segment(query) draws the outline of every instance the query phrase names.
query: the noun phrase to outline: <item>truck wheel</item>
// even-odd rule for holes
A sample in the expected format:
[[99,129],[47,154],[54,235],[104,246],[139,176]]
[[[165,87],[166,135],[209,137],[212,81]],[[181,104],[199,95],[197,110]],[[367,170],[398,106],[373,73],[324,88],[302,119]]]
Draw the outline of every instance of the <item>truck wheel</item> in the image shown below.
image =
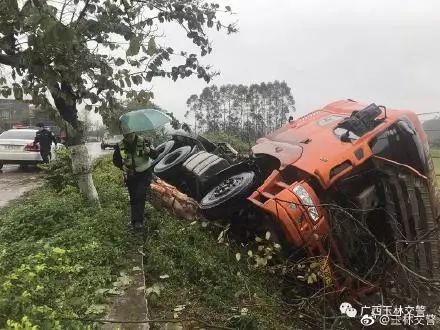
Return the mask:
[[153,167],[163,159],[173,148],[175,144],[175,141],[171,140],[163,143],[158,146],[157,145],[156,152],[158,152],[158,156],[152,161],[152,165]]
[[0,171],[2,169],[4,165],[1,163],[0,164]]
[[162,178],[170,178],[178,174],[178,170],[186,159],[190,156],[194,148],[187,146],[183,146],[166,155],[155,165],[154,169],[154,173],[158,176]]
[[220,171],[228,167],[229,163],[224,159],[218,156],[208,152],[204,151],[199,151],[188,158],[183,165],[184,168],[195,176],[200,177],[208,177],[214,175]]
[[201,199],[210,187],[207,186],[207,182],[214,176],[221,171],[227,168],[229,164],[226,160],[218,156],[205,151],[199,151],[188,158],[183,164],[183,168],[189,178],[186,180],[188,185],[188,195],[194,198],[198,201]]
[[204,196],[199,205],[200,208],[206,217],[213,220],[222,218],[232,214],[242,207],[244,199],[255,189],[256,183],[256,176],[254,171],[248,171],[233,175],[226,179],[216,186]]

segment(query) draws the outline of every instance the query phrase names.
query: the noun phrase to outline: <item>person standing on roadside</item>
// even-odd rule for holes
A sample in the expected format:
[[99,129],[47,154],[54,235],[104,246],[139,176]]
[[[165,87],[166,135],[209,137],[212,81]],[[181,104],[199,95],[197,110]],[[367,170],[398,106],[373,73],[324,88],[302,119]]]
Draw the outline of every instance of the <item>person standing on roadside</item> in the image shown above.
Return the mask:
[[125,182],[129,193],[131,209],[131,223],[135,229],[139,229],[143,227],[144,223],[144,216],[147,193],[147,189],[150,184],[152,179],[151,158],[156,158],[156,152],[151,146],[149,142],[142,137],[134,133],[124,134],[123,140],[118,143],[113,154],[113,164],[124,172]]
[[53,133],[45,128],[43,123],[39,123],[37,124],[38,130],[36,133],[33,144],[35,145],[35,144],[39,143],[40,154],[43,160],[43,163],[48,163],[50,158],[51,158],[51,151],[52,141],[57,147],[57,141]]

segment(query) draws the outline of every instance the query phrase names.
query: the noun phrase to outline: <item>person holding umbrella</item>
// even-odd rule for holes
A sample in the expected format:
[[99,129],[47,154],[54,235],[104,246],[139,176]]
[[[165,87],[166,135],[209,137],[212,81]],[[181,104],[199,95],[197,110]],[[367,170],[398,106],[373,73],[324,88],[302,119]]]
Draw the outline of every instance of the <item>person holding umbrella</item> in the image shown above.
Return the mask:
[[123,140],[118,143],[113,154],[113,164],[124,172],[125,182],[129,193],[131,209],[131,223],[135,229],[140,229],[144,226],[145,204],[147,195],[147,191],[152,179],[151,158],[157,158],[156,152],[149,142],[141,136],[135,133],[153,130],[163,125],[171,120],[167,115],[157,110],[151,109],[145,109],[130,112],[123,115],[119,118],[121,130],[124,136]]

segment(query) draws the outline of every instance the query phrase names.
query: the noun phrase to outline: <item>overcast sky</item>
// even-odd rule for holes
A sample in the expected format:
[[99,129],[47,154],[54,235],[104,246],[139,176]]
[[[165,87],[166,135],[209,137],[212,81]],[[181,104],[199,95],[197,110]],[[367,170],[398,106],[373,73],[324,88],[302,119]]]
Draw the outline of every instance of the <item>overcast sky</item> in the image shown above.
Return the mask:
[[[204,58],[204,62],[211,64],[222,73],[212,82],[219,85],[229,83],[246,84],[277,80],[285,80],[292,89],[297,108],[295,116],[307,113],[335,100],[349,98],[364,102],[374,102],[388,106],[412,109],[417,112],[440,111],[440,95],[437,84],[440,73],[440,1],[435,0],[271,0],[230,0],[221,3],[229,3],[237,14],[232,20],[238,20],[239,33],[233,35],[213,34],[213,53]],[[167,80],[154,80],[155,103],[183,118],[186,109],[186,99],[192,94],[199,94],[206,85],[203,81],[193,78],[174,82]],[[166,35],[171,44],[182,45],[185,35],[171,32]]]

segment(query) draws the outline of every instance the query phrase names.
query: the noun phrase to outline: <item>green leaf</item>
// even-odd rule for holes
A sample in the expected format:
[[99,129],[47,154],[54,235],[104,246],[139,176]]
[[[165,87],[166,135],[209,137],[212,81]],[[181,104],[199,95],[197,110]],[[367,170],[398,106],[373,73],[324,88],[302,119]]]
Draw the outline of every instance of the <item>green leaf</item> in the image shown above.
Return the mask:
[[89,4],[87,10],[89,13],[93,14],[96,10],[96,6],[92,4]]
[[148,297],[153,294],[157,294],[155,295],[160,296],[161,291],[162,287],[160,284],[156,283],[157,284],[152,284],[154,285],[150,287],[145,290],[145,292],[147,296]]
[[6,98],[10,96],[11,94],[11,88],[7,87],[3,87],[1,91],[2,96]]
[[117,290],[119,289],[111,288],[113,289],[108,289],[107,292],[109,295],[122,295],[124,292],[121,290]]
[[120,66],[124,64],[126,62],[121,58],[117,58],[115,61],[115,65],[118,66]]
[[317,282],[317,277],[315,273],[311,273],[308,277],[307,279],[307,283],[309,284],[313,284],[313,283]]
[[109,289],[105,288],[101,288],[97,290],[96,289],[95,294],[99,295],[103,295],[109,291]]
[[149,40],[148,44],[147,53],[150,57],[151,56],[157,53],[157,47],[155,42],[155,38],[153,37],[152,36]]
[[138,84],[142,83],[142,79],[139,77],[135,75],[134,75],[131,77],[133,82],[135,85],[140,85]]
[[106,306],[104,305],[93,304],[87,309],[86,314],[101,314],[106,311]]
[[140,45],[141,41],[140,37],[136,36],[130,40],[130,42],[129,47],[126,53],[128,57],[129,56],[134,56],[138,54],[140,49]]
[[14,83],[13,90],[14,96],[16,100],[22,100],[23,98],[23,91],[21,87],[19,85],[15,84]]
[[177,305],[174,309],[175,312],[179,312],[184,310],[186,306],[187,305]]

